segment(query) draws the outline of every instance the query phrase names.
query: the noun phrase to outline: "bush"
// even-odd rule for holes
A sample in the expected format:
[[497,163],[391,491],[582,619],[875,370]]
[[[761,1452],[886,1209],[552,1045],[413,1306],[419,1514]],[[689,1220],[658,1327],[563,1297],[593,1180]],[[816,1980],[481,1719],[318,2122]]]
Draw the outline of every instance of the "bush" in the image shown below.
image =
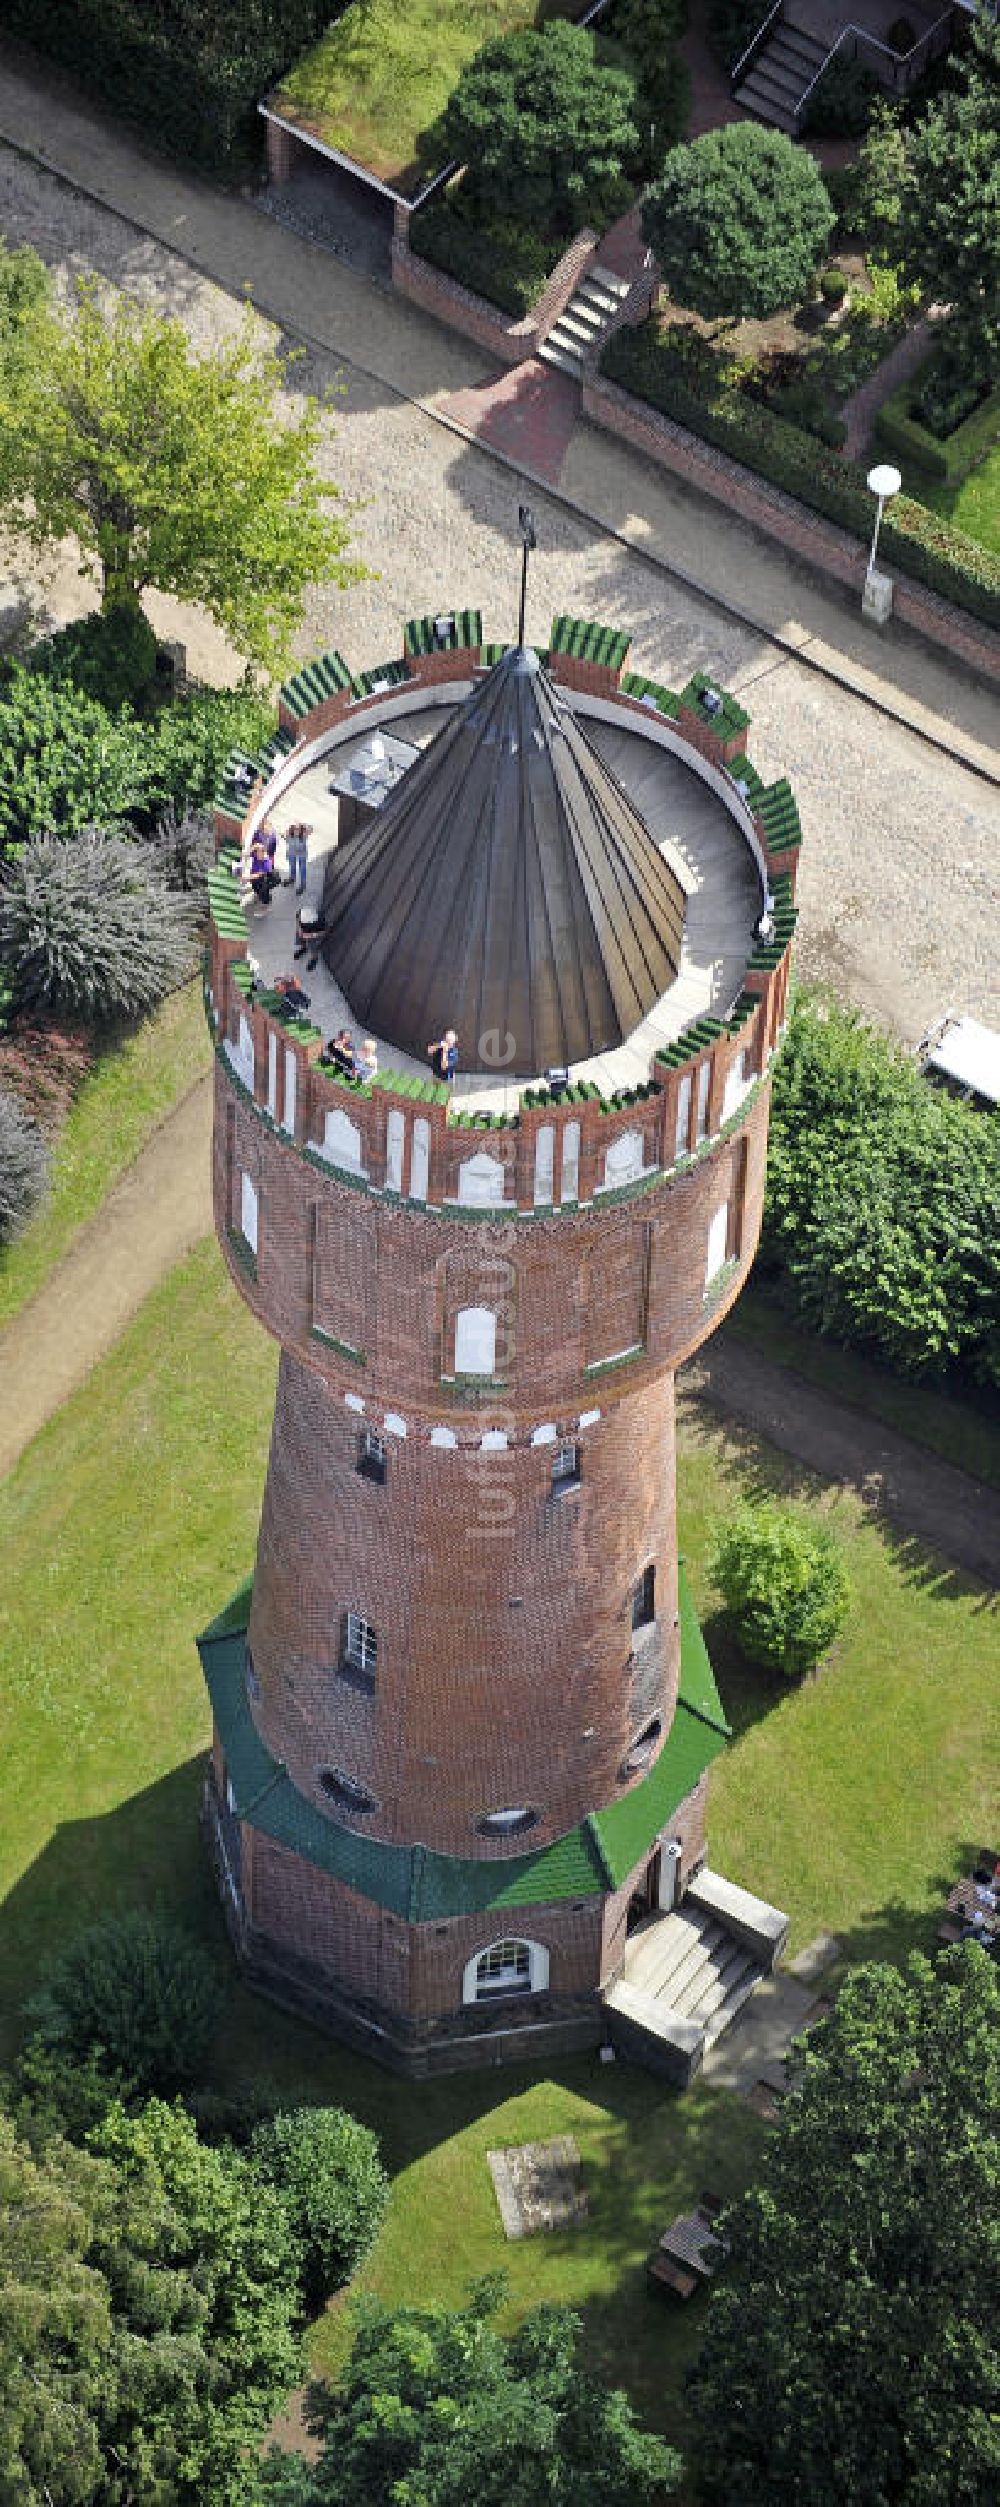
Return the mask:
[[235,176],[260,159],[262,127],[257,103],[293,59],[322,32],[334,11],[330,0],[241,0],[238,10],[227,0],[164,0],[153,10],[142,0],[5,0],[4,26],[77,79],[109,109],[139,123],[168,153]]
[[813,1329],[862,1348],[908,1375],[940,1375],[957,1362],[984,1380],[1000,1384],[1000,1122],[930,1087],[916,1064],[847,1009],[801,1001],[794,1008],[773,1085],[761,1267],[776,1274],[783,1294]]
[[74,835],[90,823],[112,824],[144,805],[147,777],[142,736],[129,717],[113,718],[101,704],[69,684],[22,666],[13,666],[0,689],[0,850],[12,848],[35,836],[57,834]]
[[936,437],[948,438],[977,410],[995,383],[996,361],[985,344],[964,334],[947,331],[911,383],[912,415]]
[[202,2074],[219,2016],[220,1986],[215,1967],[201,1946],[179,1928],[137,1909],[106,1918],[76,1936],[51,1968],[44,1986],[27,2005],[27,2015],[43,2045],[84,2065],[94,2050],[136,2090],[170,2097]]
[[830,62],[814,89],[802,127],[809,134],[856,138],[866,133],[875,110],[880,103],[884,92],[877,78],[859,62],[840,55]]
[[765,316],[798,300],[808,289],[833,227],[832,205],[813,157],[781,133],[748,121],[729,125],[672,151],[642,204],[643,233],[656,255],[665,285],[674,301],[710,319],[719,316]]
[[615,0],[601,22],[601,35],[619,45],[636,72],[634,115],[642,131],[645,164],[650,172],[662,161],[664,153],[683,138],[687,130],[690,106],[690,75],[677,47],[687,18],[683,0]]
[[465,192],[435,199],[412,218],[409,239],[413,251],[506,313],[520,319],[532,310],[545,286],[557,257],[556,247],[511,222],[492,221],[476,215],[476,205]]
[[[646,323],[614,333],[603,352],[601,367],[611,380],[842,527],[865,545],[872,531],[872,502],[863,471],[850,462],[831,459],[815,440],[719,381],[714,390],[697,388],[662,342],[655,316]],[[909,497],[899,496],[883,524],[880,546],[884,555],[911,576],[994,627],[1000,627],[1000,558]]]
[[182,697],[163,709],[143,736],[145,781],[143,801],[147,819],[171,810],[177,815],[210,808],[231,751],[236,747],[254,756],[274,729],[273,706],[246,686],[230,692],[198,691]]
[[41,1131],[23,1110],[16,1097],[5,1090],[0,1090],[0,1245],[11,1242],[27,1223],[47,1190],[49,1170],[48,1152]]
[[113,712],[123,707],[133,708],[151,686],[155,676],[157,647],[155,633],[143,615],[130,607],[116,607],[107,612],[95,612],[80,621],[72,622],[30,650],[29,665],[55,680],[69,683]]
[[0,966],[6,971],[14,1015],[56,1013],[99,1023],[142,1015],[189,976],[193,966],[195,917],[189,901],[169,892],[138,844],[98,829],[87,829],[71,845],[56,837],[33,837],[8,869],[0,897]]
[[487,45],[461,75],[441,119],[441,137],[446,153],[468,169],[466,180],[491,217],[511,220],[549,238],[569,237],[586,222],[601,231],[627,206],[631,193],[627,170],[636,160],[642,143],[633,116],[634,78],[599,65],[593,33],[559,19],[543,26]]
[[770,13],[772,0],[710,0],[706,14],[705,31],[710,48],[725,70],[731,72]]
[[849,292],[849,279],[843,270],[834,265],[826,268],[820,272],[819,279],[820,294],[825,302],[835,305],[843,303]]
[[317,2307],[348,2280],[375,2240],[386,2207],[388,2185],[375,2135],[340,2108],[304,2108],[277,2114],[254,2132],[250,2148],[254,2165],[280,2196],[302,2249],[304,2292],[308,2306]]
[[207,876],[216,854],[214,821],[206,811],[186,811],[179,815],[171,808],[158,823],[149,841],[149,855],[158,876],[169,891],[192,897],[200,920],[207,914],[208,897]]
[[733,1620],[741,1649],[748,1660],[792,1677],[813,1669],[843,1627],[850,1596],[850,1586],[840,1550],[829,1529],[801,1511],[769,1504],[741,1511],[722,1532],[710,1561],[709,1572]]

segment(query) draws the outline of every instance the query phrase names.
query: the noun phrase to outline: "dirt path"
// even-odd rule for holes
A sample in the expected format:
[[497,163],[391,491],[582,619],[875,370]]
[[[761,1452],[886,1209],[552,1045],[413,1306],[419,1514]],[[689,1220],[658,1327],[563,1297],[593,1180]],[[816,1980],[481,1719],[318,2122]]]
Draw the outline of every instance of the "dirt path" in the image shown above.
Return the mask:
[[0,1336],[0,1477],[9,1471],[38,1432],[113,1345],[147,1296],[212,1226],[210,1167],[213,1089],[209,1072],[193,1088],[155,1133],[42,1288]]
[[710,1343],[683,1372],[679,1382],[681,1401],[694,1399],[735,1420],[821,1476],[853,1486],[872,1509],[994,1591],[1000,1584],[1000,1495],[977,1478],[969,1476],[859,1410],[830,1396],[761,1354],[721,1337]]

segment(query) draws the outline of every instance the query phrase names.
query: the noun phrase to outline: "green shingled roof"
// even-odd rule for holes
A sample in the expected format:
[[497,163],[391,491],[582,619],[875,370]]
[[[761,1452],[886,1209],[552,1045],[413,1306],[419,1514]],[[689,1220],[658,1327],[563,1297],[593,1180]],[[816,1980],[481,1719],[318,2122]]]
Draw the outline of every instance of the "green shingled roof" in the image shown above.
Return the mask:
[[[462,609],[449,612],[444,606],[439,613],[406,621],[404,628],[404,651],[417,656],[447,649],[478,649],[482,643],[482,617],[479,609]],[[447,632],[438,637],[437,616],[449,621]]]
[[304,718],[329,696],[346,691],[353,692],[354,684],[350,670],[342,655],[334,648],[302,668],[284,683],[280,691],[282,703],[297,721]]
[[628,633],[608,627],[596,621],[583,620],[561,612],[553,620],[549,649],[551,654],[562,653],[614,669],[622,667],[630,648],[631,638]]
[[246,1582],[199,1638],[199,1650],[240,1818],[366,1896],[415,1923],[461,1914],[595,1896],[622,1883],[725,1742],[728,1732],[690,1593],[680,1568],[681,1684],[677,1711],[667,1742],[649,1776],[620,1800],[537,1853],[502,1862],[445,1857],[419,1844],[411,1849],[388,1844],[341,1825],[310,1802],[263,1743],[250,1714],[245,1682],[246,1635],[252,1587]]

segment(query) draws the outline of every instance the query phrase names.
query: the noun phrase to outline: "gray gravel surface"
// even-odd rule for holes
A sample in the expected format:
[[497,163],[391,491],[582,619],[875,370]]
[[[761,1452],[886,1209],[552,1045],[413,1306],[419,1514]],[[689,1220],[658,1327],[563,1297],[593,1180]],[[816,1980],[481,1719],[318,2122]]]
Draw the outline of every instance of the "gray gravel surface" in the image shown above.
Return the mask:
[[[1000,792],[846,689],[818,676],[709,603],[701,603],[661,569],[537,488],[531,492],[540,543],[532,568],[527,630],[542,641],[554,611],[565,609],[630,628],[634,664],[677,686],[699,664],[739,691],[752,715],[751,751],[764,774],[787,773],[797,793],[806,835],[800,885],[799,971],[828,980],[911,1041],[941,1009],[954,1003],[1000,1025],[998,964]],[[354,509],[354,542],[373,575],[344,594],[320,586],[310,595],[299,643],[303,657],[334,642],[359,666],[398,652],[402,619],[447,604],[479,604],[490,635],[511,634],[516,620],[518,479],[491,457],[350,364],[349,345],[342,359],[308,351],[293,369],[296,386],[331,396],[324,464]],[[239,302],[120,218],[8,150],[0,149],[0,233],[31,241],[63,277],[92,271],[179,316],[197,343],[216,339],[243,319]],[[197,668],[219,678],[234,668],[216,632],[188,611],[179,621]],[[86,603],[70,550],[45,591],[50,611],[66,616]]]

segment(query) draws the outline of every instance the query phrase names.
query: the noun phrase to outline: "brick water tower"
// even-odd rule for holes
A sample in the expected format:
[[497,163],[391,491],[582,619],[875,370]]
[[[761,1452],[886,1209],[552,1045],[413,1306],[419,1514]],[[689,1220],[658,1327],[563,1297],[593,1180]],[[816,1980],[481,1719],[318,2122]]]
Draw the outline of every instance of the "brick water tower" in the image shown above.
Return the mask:
[[[799,827],[787,784],[764,785],[746,757],[746,714],[701,673],[679,695],[627,671],[624,635],[562,616],[545,650],[486,646],[477,612],[410,621],[400,658],[356,676],[332,653],[283,688],[276,734],[261,759],[233,760],[220,808],[207,1000],[216,1044],[215,1207],[220,1245],[238,1291],[281,1348],[270,1458],[253,1576],[199,1641],[216,1724],[205,1814],[231,1933],[250,1978],[385,2060],[415,2073],[593,2044],[609,2027],[639,2035],[659,1994],[659,2054],[683,2073],[700,2052],[662,1968],[669,1930],[704,1901],[706,1774],[727,1730],[676,1550],[674,1372],[717,1325],[745,1279],[760,1230],[771,1056],[783,1023]],[[297,1010],[276,983],[293,962],[294,897],[242,898],[239,848],[257,826],[311,826],[309,900],[326,932]],[[708,1913],[748,1966],[781,1921],[721,1881]],[[351,1079],[325,1051],[343,1025],[378,1040],[378,1073]],[[455,1028],[459,1066],[451,1089],[429,1074],[427,1045]]]

